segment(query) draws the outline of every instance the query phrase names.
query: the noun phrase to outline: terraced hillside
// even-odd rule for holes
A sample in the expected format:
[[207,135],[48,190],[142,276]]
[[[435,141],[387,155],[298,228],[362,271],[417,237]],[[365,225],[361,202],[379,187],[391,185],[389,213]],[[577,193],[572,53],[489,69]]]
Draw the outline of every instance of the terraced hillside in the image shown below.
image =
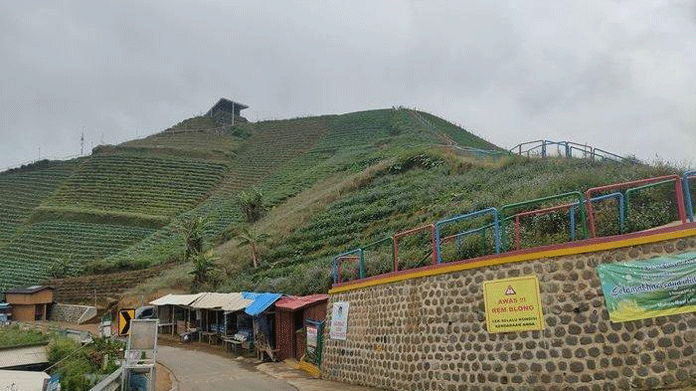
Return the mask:
[[100,259],[110,255],[141,240],[155,230],[131,226],[124,226],[63,221],[48,221],[33,224],[25,231],[18,235],[6,246],[0,250],[0,259],[2,263],[0,270],[0,290],[12,286],[33,284],[48,276],[48,272],[55,263],[62,261],[69,261],[69,273],[80,272],[87,260]]
[[132,213],[150,216],[174,216],[193,207],[210,192],[220,181],[228,169],[226,163],[193,159],[153,157],[146,157],[123,153],[119,154],[96,154],[81,164],[73,175],[65,181],[43,206],[47,208],[70,208],[117,213]]
[[46,162],[47,168],[33,167],[21,170],[17,170],[0,174],[0,248],[10,241],[21,227],[29,218],[36,207],[40,204],[67,178],[72,174],[76,166],[75,162]]

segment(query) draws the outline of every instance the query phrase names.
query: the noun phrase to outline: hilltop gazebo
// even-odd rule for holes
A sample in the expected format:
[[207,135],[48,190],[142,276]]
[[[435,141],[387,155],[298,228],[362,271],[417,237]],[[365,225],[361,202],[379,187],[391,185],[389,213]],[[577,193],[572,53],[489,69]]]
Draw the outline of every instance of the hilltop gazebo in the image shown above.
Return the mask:
[[247,109],[250,106],[224,98],[221,98],[205,115],[213,118],[224,123],[247,122],[246,118],[241,116],[241,110]]

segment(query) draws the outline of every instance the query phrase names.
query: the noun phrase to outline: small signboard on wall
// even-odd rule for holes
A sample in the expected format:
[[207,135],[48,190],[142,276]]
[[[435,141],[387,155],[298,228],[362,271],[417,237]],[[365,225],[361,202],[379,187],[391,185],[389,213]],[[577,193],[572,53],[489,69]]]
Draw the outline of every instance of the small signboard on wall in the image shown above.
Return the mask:
[[544,326],[542,309],[539,290],[539,284],[537,276],[526,276],[523,277],[486,281],[483,284],[487,329],[489,333],[514,332],[533,330],[541,330]]
[[611,322],[620,322],[692,312],[696,312],[696,253],[692,252],[679,255],[659,257],[647,260],[623,262],[599,265],[597,269]]
[[344,340],[346,339],[347,331],[347,325],[349,306],[349,302],[334,302],[332,309],[332,315],[331,320],[330,331],[329,335],[331,339]]

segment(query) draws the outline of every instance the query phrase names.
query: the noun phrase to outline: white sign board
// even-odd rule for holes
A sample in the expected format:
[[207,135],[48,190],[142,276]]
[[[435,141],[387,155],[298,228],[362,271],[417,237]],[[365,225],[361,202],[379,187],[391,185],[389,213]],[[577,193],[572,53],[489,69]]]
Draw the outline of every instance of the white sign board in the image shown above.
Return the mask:
[[307,326],[306,330],[307,334],[306,339],[306,352],[309,357],[314,357],[317,349],[318,341],[318,329],[314,326]]
[[158,320],[144,319],[132,319],[130,322],[130,331],[128,347],[129,350],[156,350],[157,346],[158,324]]
[[333,304],[332,313],[330,331],[329,335],[331,339],[344,340],[346,339],[347,326],[349,306],[349,302],[336,302]]

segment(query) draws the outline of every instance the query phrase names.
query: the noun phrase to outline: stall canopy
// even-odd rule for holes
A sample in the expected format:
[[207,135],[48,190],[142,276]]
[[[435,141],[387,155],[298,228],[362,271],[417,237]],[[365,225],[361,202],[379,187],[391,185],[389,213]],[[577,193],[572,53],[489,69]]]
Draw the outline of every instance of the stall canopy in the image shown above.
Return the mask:
[[324,294],[309,295],[311,296],[295,297],[291,296],[283,298],[279,300],[275,303],[277,308],[284,310],[291,311],[296,311],[319,302],[328,300],[328,295]]
[[200,293],[196,294],[169,294],[157,299],[150,302],[151,305],[162,306],[168,305],[183,306],[189,306],[195,301],[201,297],[205,293]]
[[244,309],[253,302],[253,300],[243,297],[243,294],[239,292],[225,293],[206,292],[190,305],[192,308],[214,310],[222,310],[226,312],[232,312]]
[[282,294],[276,293],[264,293],[246,292],[242,292],[243,298],[253,300],[253,302],[245,309],[245,313],[252,316],[258,316],[282,297]]

